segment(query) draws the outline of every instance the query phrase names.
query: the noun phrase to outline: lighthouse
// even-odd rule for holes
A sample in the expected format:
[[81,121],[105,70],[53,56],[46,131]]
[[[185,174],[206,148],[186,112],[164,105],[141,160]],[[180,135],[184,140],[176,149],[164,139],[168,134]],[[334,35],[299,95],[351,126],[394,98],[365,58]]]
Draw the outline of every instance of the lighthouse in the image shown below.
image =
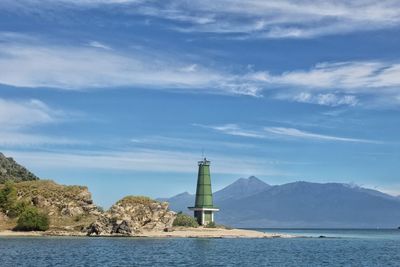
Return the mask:
[[210,223],[214,222],[214,213],[220,210],[213,205],[213,199],[211,185],[210,166],[210,162],[205,157],[203,160],[198,162],[198,173],[196,193],[195,206],[193,207],[189,207],[189,209],[194,211],[194,216],[197,220],[200,225],[207,225]]

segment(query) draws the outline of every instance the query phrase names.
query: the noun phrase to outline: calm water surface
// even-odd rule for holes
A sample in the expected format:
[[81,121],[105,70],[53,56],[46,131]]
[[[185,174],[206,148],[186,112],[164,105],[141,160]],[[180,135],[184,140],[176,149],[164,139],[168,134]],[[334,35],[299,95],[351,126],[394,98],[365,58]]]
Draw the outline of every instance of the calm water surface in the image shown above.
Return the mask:
[[[162,239],[116,238],[81,238],[59,237],[0,237],[0,266],[166,266],[400,266],[400,230],[296,230],[274,229],[273,232],[300,234],[312,238],[282,239]],[[329,238],[314,238],[321,235]]]

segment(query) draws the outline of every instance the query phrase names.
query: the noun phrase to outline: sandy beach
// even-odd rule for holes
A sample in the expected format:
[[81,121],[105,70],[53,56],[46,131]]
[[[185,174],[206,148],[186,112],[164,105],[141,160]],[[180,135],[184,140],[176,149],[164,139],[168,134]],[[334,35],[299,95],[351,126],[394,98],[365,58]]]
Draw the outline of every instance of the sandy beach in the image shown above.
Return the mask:
[[12,237],[13,236],[43,236],[44,234],[44,232],[38,232],[34,231],[30,232],[23,232],[7,230],[2,230],[4,231],[0,231],[0,237],[8,236]]
[[[266,233],[252,230],[236,229],[207,228],[190,228],[178,227],[169,232],[149,231],[140,233],[131,237],[165,238],[293,238],[297,236],[281,234],[271,233]],[[85,236],[87,235],[81,232],[57,231],[35,232],[18,232],[9,230],[0,231],[0,237],[18,237],[29,236],[33,237],[38,236]],[[112,235],[113,237],[118,235]]]
[[150,237],[157,237],[164,238],[162,237],[191,238],[292,238],[296,236],[272,233],[266,233],[252,230],[236,229],[207,228],[200,227],[198,228],[176,228],[171,232],[145,232],[137,236]]

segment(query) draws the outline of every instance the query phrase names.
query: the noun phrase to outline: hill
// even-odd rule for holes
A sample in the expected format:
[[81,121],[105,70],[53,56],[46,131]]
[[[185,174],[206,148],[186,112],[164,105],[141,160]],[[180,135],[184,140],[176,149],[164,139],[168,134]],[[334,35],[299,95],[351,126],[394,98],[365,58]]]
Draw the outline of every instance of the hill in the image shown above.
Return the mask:
[[10,180],[15,182],[28,181],[35,180],[39,180],[39,178],[24,167],[18,164],[14,159],[10,157],[6,157],[4,154],[0,153],[0,184],[6,182],[4,181]]
[[[25,181],[13,184],[17,197],[14,201],[14,205],[18,205],[18,203],[24,203],[27,205],[33,206],[39,210],[49,215],[51,229],[56,230],[79,230],[95,219],[100,212],[94,204],[92,200],[91,195],[86,186],[71,186],[61,185],[49,180],[36,180],[34,181]],[[17,217],[4,215],[9,215],[7,210],[2,210],[3,214],[0,219],[0,228],[5,229],[11,229],[15,225]],[[0,185],[0,190],[4,189],[5,185]]]

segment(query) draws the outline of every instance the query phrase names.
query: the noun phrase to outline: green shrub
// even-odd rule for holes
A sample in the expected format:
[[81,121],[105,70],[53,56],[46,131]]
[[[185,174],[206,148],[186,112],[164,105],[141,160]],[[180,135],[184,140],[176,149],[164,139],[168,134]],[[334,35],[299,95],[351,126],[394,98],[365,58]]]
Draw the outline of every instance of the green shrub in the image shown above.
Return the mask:
[[199,226],[198,223],[194,217],[184,214],[181,212],[179,213],[178,213],[173,223],[173,226],[177,226],[192,227],[197,227]]
[[14,229],[14,230],[21,231],[46,231],[49,227],[49,219],[47,214],[41,213],[39,212],[37,208],[28,205],[18,218],[17,225]]
[[215,222],[211,222],[209,223],[204,227],[209,228],[217,228],[217,224],[216,226]]
[[31,206],[28,202],[22,201],[18,201],[14,203],[13,204],[9,209],[7,213],[7,216],[11,218],[15,218],[21,215],[27,208]]
[[8,214],[10,210],[12,210],[15,205],[16,205],[17,199],[17,191],[12,181],[6,181],[5,185],[4,186],[0,191],[0,208],[4,213]]

